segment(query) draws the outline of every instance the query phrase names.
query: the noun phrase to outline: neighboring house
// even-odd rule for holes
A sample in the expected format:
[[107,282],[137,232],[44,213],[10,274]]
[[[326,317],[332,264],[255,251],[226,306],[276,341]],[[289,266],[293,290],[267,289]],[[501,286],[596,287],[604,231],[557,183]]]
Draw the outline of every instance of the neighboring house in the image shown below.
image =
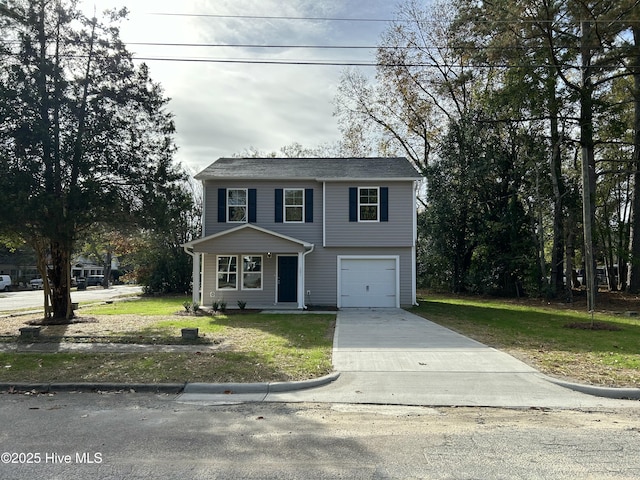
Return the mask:
[[104,275],[104,267],[101,265],[97,265],[87,260],[81,259],[72,265],[71,274],[72,278],[86,278],[90,276],[100,275]]
[[196,176],[204,186],[203,237],[185,244],[185,251],[194,257],[193,299],[203,305],[212,305],[214,301],[225,301],[230,309],[239,301],[245,301],[249,308],[273,306],[303,308],[314,305],[345,307],[397,307],[416,303],[416,192],[421,176],[406,158],[220,158]]
[[[34,254],[27,255],[13,254],[9,253],[5,255],[0,255],[0,273],[5,273],[10,274],[15,285],[19,284],[35,286],[41,289],[41,276],[35,265],[35,261]],[[104,266],[94,264],[89,260],[82,257],[75,257],[71,267],[71,277],[75,279],[82,277],[88,277],[92,275],[104,275]],[[112,258],[112,271],[117,270],[119,266],[118,258]],[[31,283],[30,280],[39,280],[39,281]]]
[[[102,264],[97,264],[90,260],[84,257],[76,257],[72,265],[71,276],[74,278],[87,278],[91,276],[105,275],[105,266]],[[120,263],[117,257],[113,257],[111,260],[111,271],[117,271],[120,267]]]

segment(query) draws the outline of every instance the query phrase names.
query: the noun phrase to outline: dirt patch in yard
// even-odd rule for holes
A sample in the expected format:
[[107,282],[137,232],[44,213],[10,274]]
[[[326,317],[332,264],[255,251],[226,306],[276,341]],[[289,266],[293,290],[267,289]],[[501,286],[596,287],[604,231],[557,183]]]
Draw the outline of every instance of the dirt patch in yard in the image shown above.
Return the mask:
[[572,329],[587,330],[614,331],[622,331],[623,329],[616,325],[605,322],[575,322],[564,325],[564,328]]
[[[38,340],[26,340],[30,344],[39,342],[69,345],[73,343],[130,343],[142,346],[159,345],[154,349],[137,349],[118,351],[67,349],[51,354],[34,350],[16,352],[12,350],[2,353],[2,379],[6,382],[85,382],[90,381],[140,383],[226,382],[260,382],[302,380],[322,376],[332,371],[330,339],[320,338],[335,322],[325,317],[316,322],[296,322],[284,314],[281,322],[271,316],[246,316],[238,315],[232,320],[209,316],[193,316],[193,323],[177,311],[171,314],[151,315],[125,314],[113,315],[85,314],[79,311],[76,319],[68,325],[42,325]],[[0,335],[3,344],[15,343],[21,327],[40,323],[41,315],[0,318]],[[183,341],[180,330],[186,325],[202,325],[198,339]],[[191,349],[165,349],[166,344],[185,346],[185,342]]]
[[[640,295],[629,294],[625,292],[617,292],[601,290],[596,295],[596,313],[613,314],[628,314],[632,315],[637,314],[640,318]],[[517,305],[525,305],[533,307],[550,307],[556,309],[566,310],[587,311],[587,300],[586,289],[573,290],[573,301],[569,302],[558,299],[526,298],[510,299],[499,299],[505,303],[509,303]]]
[[[46,325],[42,326],[41,335],[50,336],[103,336],[140,330],[161,320],[170,319],[170,317],[162,316],[124,315],[106,315],[99,318],[79,316],[73,319],[71,323],[60,325]],[[15,336],[19,334],[19,329],[26,326],[42,325],[42,316],[38,315],[28,315],[0,319],[0,336]]]

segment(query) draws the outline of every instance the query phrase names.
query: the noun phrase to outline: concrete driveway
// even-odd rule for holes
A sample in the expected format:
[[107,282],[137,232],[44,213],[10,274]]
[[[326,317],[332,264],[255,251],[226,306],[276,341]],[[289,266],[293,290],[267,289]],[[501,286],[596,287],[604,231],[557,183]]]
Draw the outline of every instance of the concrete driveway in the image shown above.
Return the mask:
[[183,395],[181,400],[240,401],[314,402],[384,404],[439,406],[481,406],[519,408],[593,408],[640,407],[638,400],[617,400],[584,394],[558,385],[531,367],[507,354],[470,339],[406,311],[398,309],[345,309],[338,313],[334,339],[333,362],[335,370],[341,374],[338,379],[324,386],[304,390],[275,392],[267,388],[266,392],[250,395]]
[[266,399],[273,401],[320,401],[358,403],[446,406],[545,407],[582,408],[625,406],[639,407],[638,401],[616,400],[579,393],[552,383],[548,378],[526,364],[506,354],[403,310],[397,309],[345,309],[338,313],[333,352],[333,363],[340,376],[338,380],[324,387],[297,392],[270,394]]

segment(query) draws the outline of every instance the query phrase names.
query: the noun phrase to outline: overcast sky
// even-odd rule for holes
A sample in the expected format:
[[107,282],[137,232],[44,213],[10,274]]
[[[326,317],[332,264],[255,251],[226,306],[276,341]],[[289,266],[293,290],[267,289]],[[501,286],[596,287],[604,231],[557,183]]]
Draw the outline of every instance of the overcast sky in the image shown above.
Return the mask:
[[[241,152],[251,146],[264,151],[275,151],[296,141],[308,148],[338,140],[337,120],[333,117],[333,101],[341,74],[346,66],[278,65],[145,60],[150,68],[152,78],[163,85],[176,121],[178,153],[177,160],[194,171],[199,171],[218,158]],[[121,35],[135,57],[187,59],[227,59],[348,62],[375,62],[375,49],[332,49],[146,46],[138,43],[184,43],[198,44],[375,46],[388,23],[367,21],[321,20],[317,18],[346,19],[393,19],[397,4],[396,0],[199,0],[178,2],[165,0],[83,0],[91,15],[94,4],[98,12],[106,8],[126,5],[130,12],[129,19],[122,27]],[[294,17],[299,19],[243,18],[247,16]],[[376,73],[373,67],[358,67],[368,74]],[[228,18],[202,15],[237,16]]]

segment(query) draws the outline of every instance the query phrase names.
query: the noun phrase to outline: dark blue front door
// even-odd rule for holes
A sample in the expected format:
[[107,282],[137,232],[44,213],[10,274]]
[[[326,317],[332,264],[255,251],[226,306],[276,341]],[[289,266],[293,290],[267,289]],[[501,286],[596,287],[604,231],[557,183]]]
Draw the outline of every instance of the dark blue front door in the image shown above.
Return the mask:
[[298,256],[278,256],[278,302],[297,302]]

